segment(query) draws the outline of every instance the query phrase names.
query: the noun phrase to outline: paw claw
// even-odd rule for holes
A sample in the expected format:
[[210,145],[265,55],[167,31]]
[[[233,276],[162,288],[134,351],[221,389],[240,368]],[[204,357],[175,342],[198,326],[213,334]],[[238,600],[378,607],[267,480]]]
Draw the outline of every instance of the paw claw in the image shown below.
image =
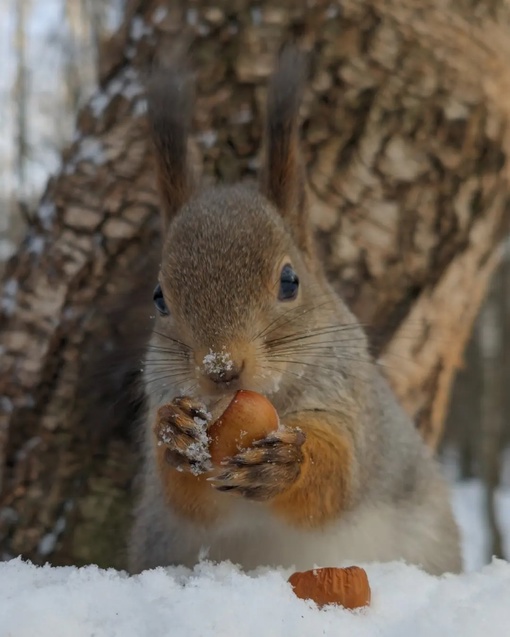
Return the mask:
[[165,460],[172,466],[181,471],[187,471],[197,475],[210,469],[210,456],[208,448],[208,440],[205,426],[207,422],[208,416],[203,405],[187,397],[178,397],[168,404],[161,406],[158,410],[154,431],[158,446],[165,445]]
[[235,486],[223,485],[221,486],[216,486],[215,489],[220,492],[228,492],[236,489],[236,487]]
[[251,447],[242,451],[231,458],[227,458],[221,463],[223,471],[210,480],[214,488],[219,491],[229,491],[245,498],[260,501],[266,501],[283,492],[293,484],[299,475],[301,463],[303,459],[302,446],[305,440],[305,434],[300,431],[288,429],[277,432],[260,441],[253,443]]

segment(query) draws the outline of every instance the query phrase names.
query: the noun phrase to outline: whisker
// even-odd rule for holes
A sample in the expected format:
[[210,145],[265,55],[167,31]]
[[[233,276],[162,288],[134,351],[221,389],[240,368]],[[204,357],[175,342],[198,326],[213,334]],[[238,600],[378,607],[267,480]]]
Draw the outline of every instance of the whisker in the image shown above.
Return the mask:
[[310,330],[306,330],[275,339],[266,342],[266,346],[274,346],[281,343],[292,342],[335,333],[336,332],[342,332],[351,329],[359,330],[359,326],[355,324],[345,324],[347,325],[326,326]]
[[[270,366],[264,363],[264,368],[271,370],[276,371],[281,374],[289,374],[301,380],[304,376],[303,374],[299,374],[288,369],[282,369]],[[312,385],[319,390],[322,389],[320,385],[315,382],[314,380],[306,378],[306,383]]]
[[296,348],[297,349],[289,349],[268,354],[269,357],[284,356],[295,354],[302,355],[308,358],[312,358],[315,356],[322,358],[327,358],[338,359],[345,355],[350,356],[354,355],[367,359],[374,359],[368,353],[363,350],[350,350],[344,353],[338,350],[333,351],[315,350],[304,351]]
[[[310,307],[306,307],[300,306],[296,308],[292,308],[275,319],[265,328],[261,332],[255,336],[253,340],[266,336],[277,329],[280,329],[286,325],[312,312],[324,307],[331,303],[335,304],[336,299],[328,298],[328,300],[321,304]],[[291,317],[281,323],[277,322],[286,317],[293,312],[297,313],[295,317]],[[302,311],[298,313],[299,310],[303,310]],[[276,326],[275,323],[279,323]]]
[[289,350],[304,351],[312,350],[321,351],[319,350],[328,351],[335,347],[344,347],[351,346],[360,350],[364,350],[369,351],[366,341],[363,337],[348,338],[325,341],[309,342],[293,344],[292,342],[272,347],[270,351],[275,351],[280,352]]
[[148,373],[160,373],[165,372],[179,374],[189,374],[190,369],[186,368],[173,368],[165,366],[146,366],[145,370],[147,374]]
[[152,376],[147,378],[147,381],[152,384],[157,383],[162,380],[180,378],[185,378],[184,374],[180,372],[178,373],[161,374],[158,372],[157,374],[153,374]]
[[186,390],[186,393],[193,395],[198,386],[198,384],[199,383],[195,382]]
[[285,341],[294,338],[298,336],[320,336],[324,332],[328,333],[328,329],[333,332],[337,331],[341,331],[355,328],[354,325],[345,326],[347,325],[323,325],[319,327],[309,328],[298,331],[266,341],[266,344],[278,343],[281,341]]
[[189,358],[189,353],[179,349],[159,348],[158,349],[152,348],[148,348],[147,353],[164,354],[168,357],[173,357],[171,356],[182,358]]
[[[150,390],[146,391],[146,396],[151,397],[160,393],[164,390],[168,390],[172,387],[167,386],[163,383],[158,384],[160,385],[150,384],[152,385]],[[184,380],[185,381],[174,384],[179,386],[183,388],[188,381]],[[189,389],[186,390],[187,393],[191,393],[195,388],[192,384]]]
[[[316,380],[307,375],[303,374],[299,374],[293,373],[293,375],[297,377],[307,384],[311,384],[318,389],[322,391],[323,386],[315,381]],[[347,378],[356,380],[358,382],[366,384],[370,384],[370,379],[366,377],[363,377],[353,373],[354,372],[350,371],[346,376]],[[330,370],[340,375],[340,370],[336,369]],[[292,374],[291,370],[278,370],[284,373],[288,372]],[[299,362],[295,364],[300,364]]]
[[[329,371],[339,373],[344,370],[341,370],[316,363],[308,362],[304,360],[294,360],[286,358],[278,357],[267,357],[274,361],[306,366],[323,369]],[[352,361],[357,362],[362,362],[372,364],[376,364],[372,361],[360,360],[353,358],[349,357],[344,359]],[[343,357],[339,357],[340,360],[345,358]]]
[[[298,309],[301,309],[301,306],[297,308],[291,308],[285,312],[281,315],[277,317],[251,339],[253,341],[266,335],[271,327],[280,320],[288,315],[289,313],[294,312]],[[287,323],[282,323],[285,324]]]
[[148,344],[146,348],[146,350],[158,351],[165,352],[175,352],[184,353],[189,356],[189,353],[181,348],[181,347],[177,345],[173,347],[163,347],[158,345]]
[[[350,361],[361,364],[366,364],[376,368],[384,368],[398,373],[405,374],[396,367],[392,366],[377,360],[369,359],[363,359],[352,356],[340,355],[335,360],[341,360]],[[286,359],[276,356],[268,356],[268,359],[278,362],[285,362],[291,364],[320,368],[335,373],[339,373],[343,370],[305,361],[306,360],[294,360]],[[348,375],[355,377],[350,371]]]
[[153,333],[165,339],[175,343],[179,345],[189,351],[192,349],[191,347],[179,340],[162,333],[155,330],[153,330]]
[[157,365],[159,364],[166,365],[169,367],[175,368],[179,367],[183,369],[189,369],[190,366],[184,361],[173,361],[167,358],[163,358],[161,359],[146,359],[140,362],[145,365],[152,364]]
[[[173,362],[174,358],[172,352],[160,351],[151,351],[146,353],[145,360],[152,358],[155,360],[167,360]],[[181,363],[185,360],[190,362],[190,358],[186,353],[186,355],[178,357],[177,363]]]

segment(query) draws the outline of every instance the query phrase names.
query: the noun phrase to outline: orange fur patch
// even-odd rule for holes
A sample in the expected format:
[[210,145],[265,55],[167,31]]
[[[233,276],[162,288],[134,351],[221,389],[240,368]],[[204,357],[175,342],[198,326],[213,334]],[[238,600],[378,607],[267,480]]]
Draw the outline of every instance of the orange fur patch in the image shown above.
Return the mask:
[[284,420],[287,427],[298,427],[306,433],[307,438],[303,446],[304,457],[299,478],[288,491],[275,497],[270,506],[290,523],[301,528],[311,528],[318,527],[337,517],[348,505],[352,490],[352,482],[353,446],[352,441],[346,433],[340,430],[337,423],[332,422],[332,415],[309,413],[298,414],[295,418]]
[[170,466],[166,461],[164,456],[165,452],[165,446],[156,446],[155,450],[158,468],[166,501],[178,514],[189,520],[204,526],[210,526],[218,518],[219,510],[217,501],[218,496],[211,485],[207,480],[208,474],[194,475],[188,472],[181,472]]

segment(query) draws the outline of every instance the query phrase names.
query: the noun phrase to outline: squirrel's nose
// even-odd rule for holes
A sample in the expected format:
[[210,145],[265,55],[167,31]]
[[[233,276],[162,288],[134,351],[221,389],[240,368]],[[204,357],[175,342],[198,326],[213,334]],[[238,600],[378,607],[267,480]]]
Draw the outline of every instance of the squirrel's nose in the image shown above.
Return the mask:
[[212,381],[218,384],[229,383],[239,379],[240,375],[243,370],[244,366],[244,360],[241,366],[233,364],[223,367],[218,366],[214,369],[208,370],[207,375]]
[[198,352],[196,353],[199,363],[199,368],[202,375],[212,382],[219,385],[232,383],[236,381],[240,378],[245,366],[245,356],[239,352],[235,352],[225,346],[220,349],[211,349],[206,353]]

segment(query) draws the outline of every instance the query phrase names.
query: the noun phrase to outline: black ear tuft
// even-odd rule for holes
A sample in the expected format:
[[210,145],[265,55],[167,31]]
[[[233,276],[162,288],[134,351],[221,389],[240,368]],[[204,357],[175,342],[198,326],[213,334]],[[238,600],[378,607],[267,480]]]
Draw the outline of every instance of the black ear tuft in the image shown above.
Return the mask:
[[300,150],[300,133],[299,112],[306,74],[306,56],[292,46],[286,46],[281,54],[278,66],[269,85],[266,130],[266,154],[262,177],[262,188],[267,197],[274,203],[290,227],[299,246],[307,253],[311,250],[311,234],[308,224],[305,196],[305,172],[303,168]]
[[151,134],[155,149],[158,185],[163,208],[162,212],[164,229],[182,205],[189,199],[193,186],[193,176],[188,156],[187,146],[190,127],[194,93],[192,79],[189,72],[171,68],[154,72],[147,85],[148,115]]

